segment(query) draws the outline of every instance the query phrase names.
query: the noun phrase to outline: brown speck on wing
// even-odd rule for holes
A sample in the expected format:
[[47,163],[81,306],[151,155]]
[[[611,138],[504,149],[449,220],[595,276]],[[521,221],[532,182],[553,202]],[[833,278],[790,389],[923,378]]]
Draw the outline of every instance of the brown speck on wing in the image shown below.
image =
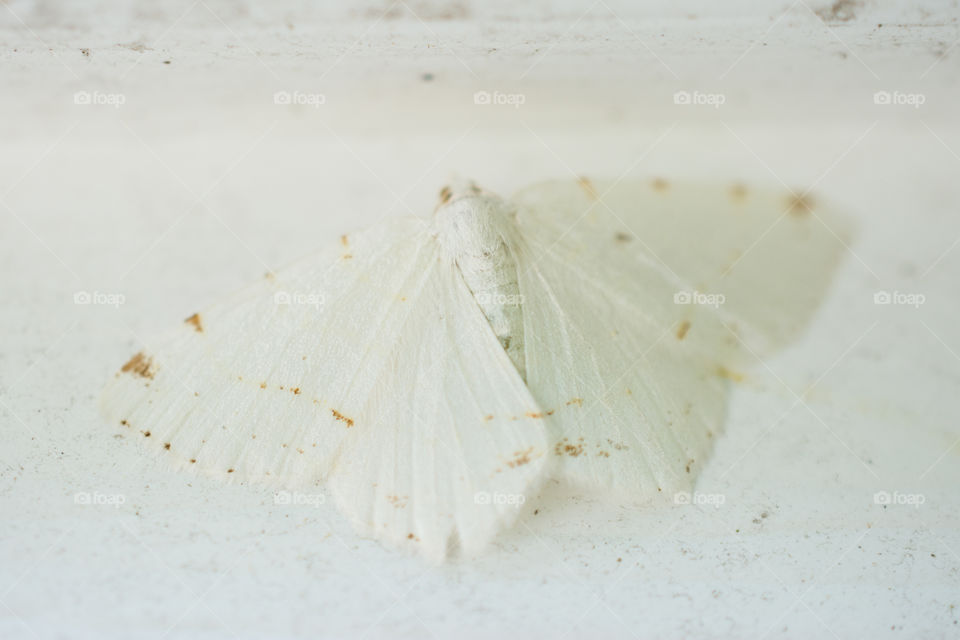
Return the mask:
[[554,453],[557,455],[568,455],[572,457],[577,457],[584,452],[584,445],[581,443],[573,444],[569,443],[568,439],[565,437],[554,446]]
[[525,416],[535,419],[541,419],[554,413],[554,409],[542,412],[526,412]]
[[121,372],[130,373],[134,375],[149,379],[153,379],[155,371],[152,368],[152,359],[141,352],[139,352],[121,367]]
[[813,208],[813,201],[809,196],[803,195],[797,195],[791,194],[788,198],[787,202],[788,206],[788,212],[792,215],[799,217],[807,216]]
[[528,464],[532,459],[531,455],[534,451],[534,447],[531,447],[525,450],[518,451],[513,454],[513,458],[506,463],[509,467],[513,468]]
[[732,371],[721,365],[717,369],[717,375],[722,378],[730,380],[734,382],[742,382],[744,379],[744,375],[738,372]]
[[586,192],[588,196],[593,199],[597,199],[598,195],[594,186],[588,177],[583,176],[578,179],[578,185]]
[[348,428],[354,426],[354,420],[344,415],[335,409],[331,409],[332,414],[335,419],[346,423]]
[[197,313],[195,313],[189,317],[184,322],[193,326],[196,332],[203,333],[203,327],[200,315]]
[[664,179],[660,178],[656,178],[652,181],[652,185],[655,190],[662,193],[669,189],[669,183]]
[[687,334],[690,328],[691,324],[689,321],[684,321],[678,328],[676,334],[677,340],[683,340]]

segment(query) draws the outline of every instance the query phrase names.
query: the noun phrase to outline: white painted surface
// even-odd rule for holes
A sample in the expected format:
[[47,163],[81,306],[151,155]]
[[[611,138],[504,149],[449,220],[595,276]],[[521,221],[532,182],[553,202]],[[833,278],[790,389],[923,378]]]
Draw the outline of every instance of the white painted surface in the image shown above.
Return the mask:
[[[0,6],[0,279],[6,303],[0,319],[0,634],[4,637],[188,637],[447,636],[786,637],[952,637],[958,633],[960,432],[955,398],[960,378],[960,342],[955,331],[960,263],[957,2],[865,2],[850,20],[821,21],[804,2],[712,4],[475,3],[453,9],[426,2],[353,8],[206,3],[66,5],[19,1]],[[438,187],[455,171],[503,194],[541,178],[629,173],[809,186],[859,222],[859,233],[831,294],[803,341],[753,371],[733,392],[726,433],[699,484],[700,492],[726,496],[722,507],[641,510],[592,498],[548,496],[481,561],[432,569],[357,538],[332,507],[277,506],[266,489],[216,485],[167,472],[99,419],[93,402],[103,382],[140,342],[216,297],[336,236],[387,215],[431,212]],[[121,308],[72,303],[77,291],[123,294]],[[877,291],[923,294],[923,306],[874,305]],[[476,105],[475,91],[523,94],[523,106]],[[274,105],[276,91],[325,96],[322,107]],[[721,107],[674,104],[677,90],[724,96]],[[73,104],[75,92],[123,95],[123,106]],[[125,496],[121,507],[74,504],[77,492]],[[922,506],[874,504],[879,492],[923,495]],[[877,90],[924,98],[921,106],[874,104]]]

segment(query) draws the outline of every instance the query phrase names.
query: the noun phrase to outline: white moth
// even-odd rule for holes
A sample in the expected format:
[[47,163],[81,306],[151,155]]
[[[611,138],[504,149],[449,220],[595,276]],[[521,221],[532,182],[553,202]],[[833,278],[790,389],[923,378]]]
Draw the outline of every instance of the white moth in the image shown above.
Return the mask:
[[548,478],[626,498],[645,500],[689,490],[722,425],[727,387],[750,358],[782,343],[806,323],[824,289],[844,244],[809,200],[781,192],[636,181],[602,184],[585,180],[534,185],[506,201],[470,184],[444,189],[433,219],[395,218],[340,241],[205,310],[125,364],[103,393],[103,409],[111,421],[134,433],[174,465],[218,478],[269,482],[289,490],[322,484],[360,533],[440,561],[454,548],[473,555],[520,515],[522,503]]

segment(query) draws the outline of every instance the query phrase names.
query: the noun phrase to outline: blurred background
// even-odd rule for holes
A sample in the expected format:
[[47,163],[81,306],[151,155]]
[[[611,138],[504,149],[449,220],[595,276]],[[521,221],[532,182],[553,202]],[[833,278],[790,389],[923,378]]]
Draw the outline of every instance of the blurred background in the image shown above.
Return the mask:
[[[957,630],[960,586],[960,428],[958,424],[960,240],[960,26],[957,0],[820,0],[476,2],[265,2],[213,0],[68,2],[0,0],[0,354],[0,634],[4,637],[258,637],[434,635],[677,637],[948,636]],[[801,342],[749,372],[733,391],[726,433],[697,487],[724,502],[641,512],[585,499],[546,502],[478,562],[433,569],[356,538],[331,505],[279,506],[265,489],[218,486],[165,472],[98,418],[95,399],[104,380],[142,343],[209,302],[349,231],[391,215],[431,215],[441,185],[456,173],[504,195],[537,180],[580,176],[694,179],[806,190],[857,224],[857,234],[825,305]]]

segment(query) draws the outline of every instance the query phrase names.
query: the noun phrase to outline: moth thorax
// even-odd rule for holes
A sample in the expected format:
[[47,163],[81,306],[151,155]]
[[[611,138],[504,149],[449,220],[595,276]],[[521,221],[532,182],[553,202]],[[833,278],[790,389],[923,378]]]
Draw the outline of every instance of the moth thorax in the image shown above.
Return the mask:
[[519,290],[516,262],[507,239],[511,235],[507,227],[511,222],[499,199],[485,196],[475,196],[455,200],[437,211],[438,238],[445,251],[458,267],[466,284],[497,338],[521,376],[525,381],[525,364],[522,307],[523,300]]

